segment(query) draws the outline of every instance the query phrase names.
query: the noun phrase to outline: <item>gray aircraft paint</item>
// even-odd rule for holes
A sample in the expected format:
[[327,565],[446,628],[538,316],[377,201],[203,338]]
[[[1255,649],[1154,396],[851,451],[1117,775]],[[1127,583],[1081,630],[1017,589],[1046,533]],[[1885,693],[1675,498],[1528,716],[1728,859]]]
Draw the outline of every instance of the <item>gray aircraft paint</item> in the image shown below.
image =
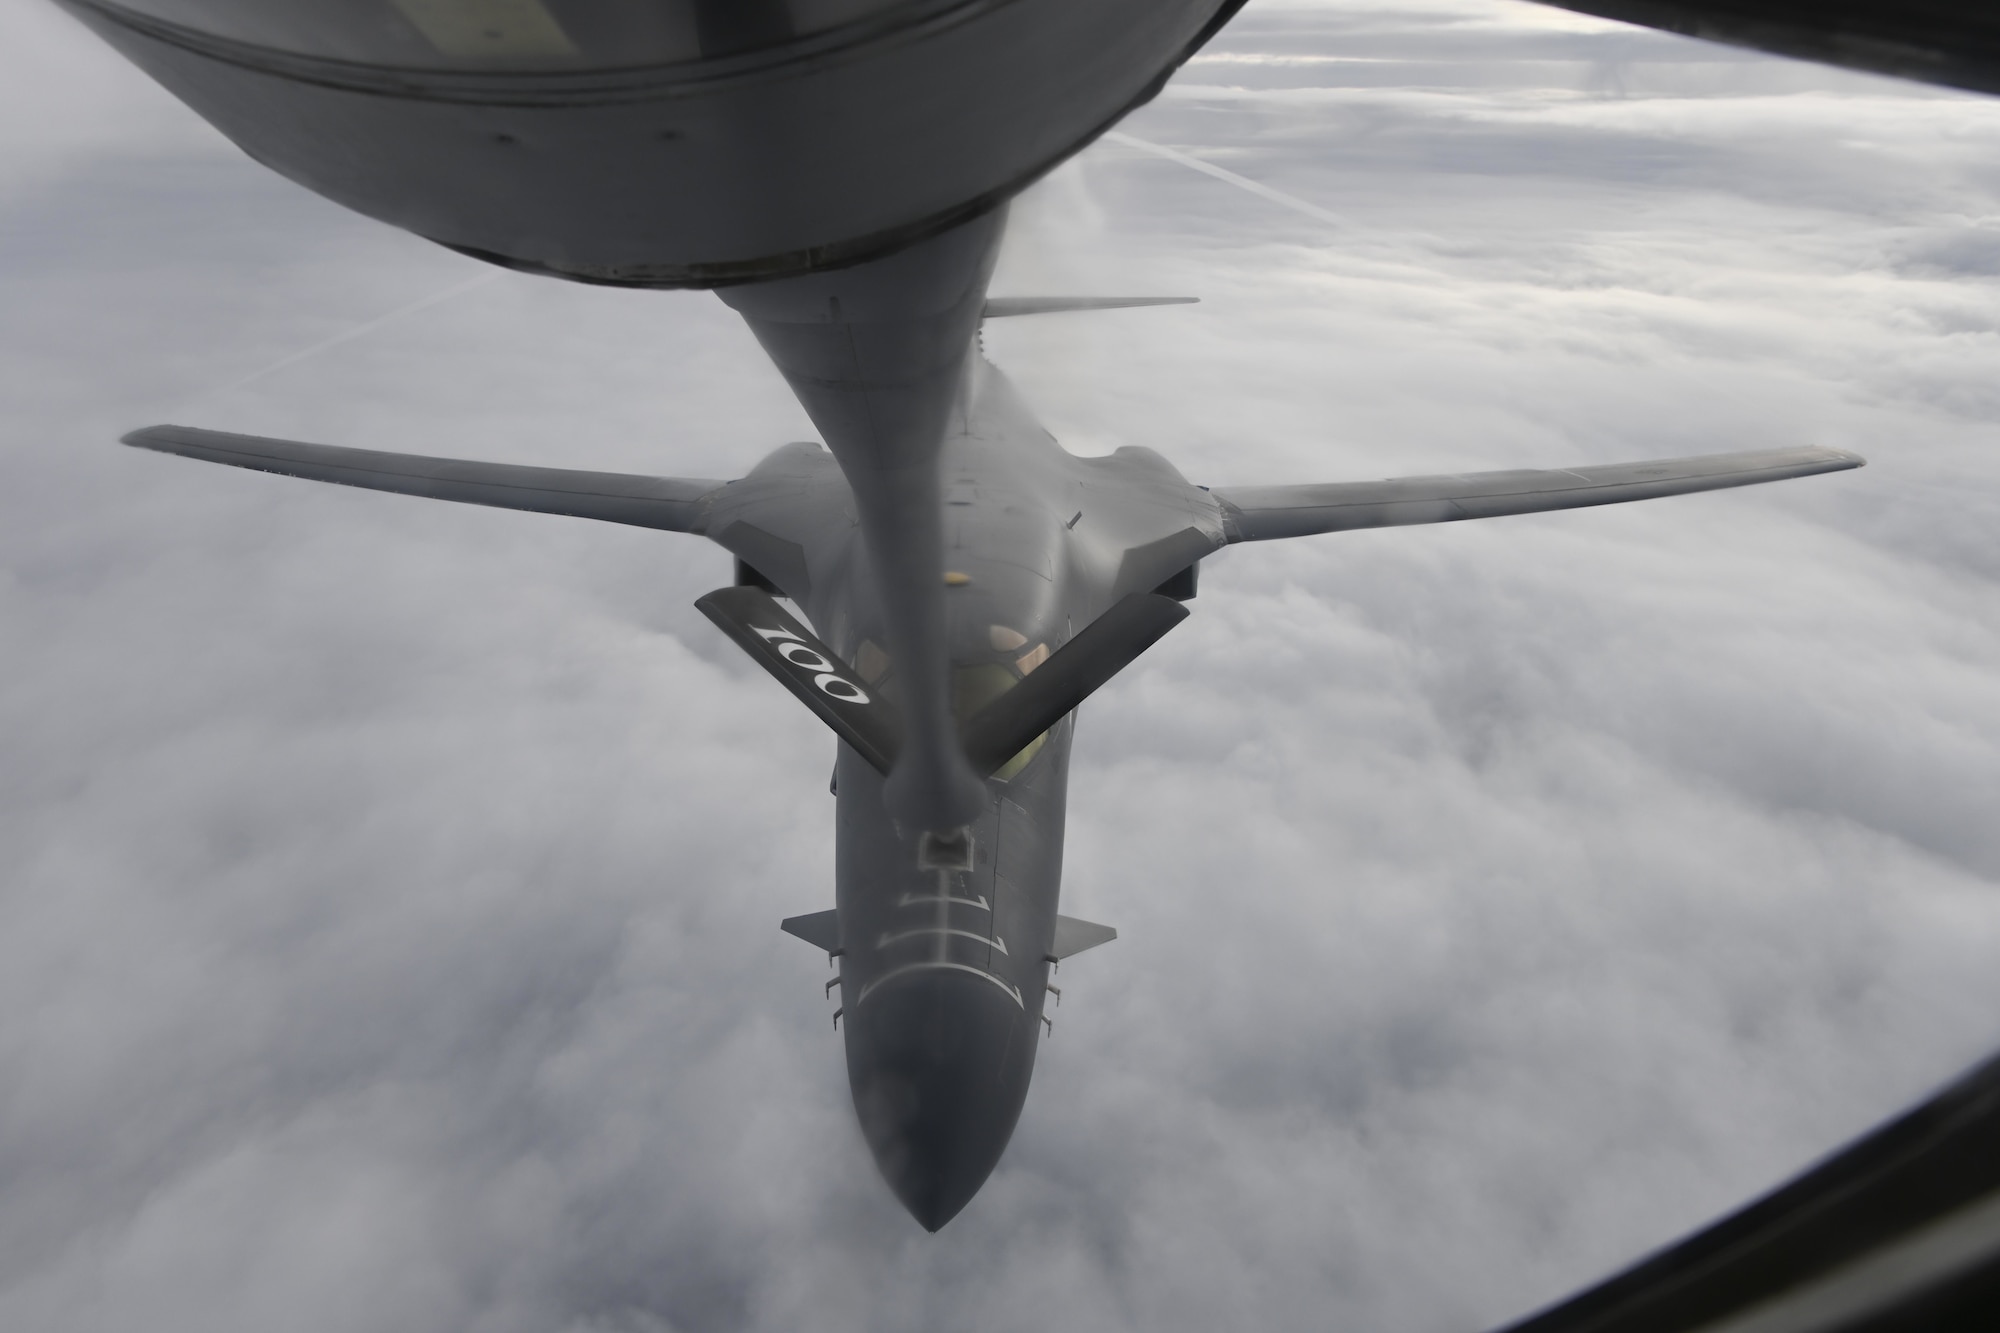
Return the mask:
[[[974,783],[970,869],[926,868],[914,860],[885,800],[885,778],[850,747],[841,745],[837,767],[836,887],[845,1049],[856,1110],[883,1174],[919,1221],[933,1231],[958,1212],[986,1179],[1013,1131],[1032,1073],[1056,931],[1068,766],[1074,723],[1066,718],[1016,775]],[[1033,420],[999,371],[969,352],[954,368],[937,470],[945,489],[936,538],[943,562],[963,583],[930,576],[944,653],[934,680],[945,729],[936,738],[962,766],[948,698],[955,673],[1020,673],[1023,658],[1061,645],[1114,601],[1127,552],[1193,526],[1213,548],[1223,543],[1221,507],[1147,450],[1085,460],[1067,453]],[[880,578],[856,496],[831,453],[797,444],[775,454],[714,500],[708,535],[725,546],[745,523],[801,549],[805,586],[786,587],[823,639],[848,663],[867,662],[895,639],[892,586]],[[908,704],[904,662],[891,650],[885,684]]]
[[[901,742],[887,778],[845,746],[838,765],[837,922],[850,1080],[864,1132],[889,1183],[925,1227],[940,1227],[976,1192],[1004,1148],[1026,1094],[1057,935],[1064,797],[1074,721],[1061,719],[1023,765],[984,779],[967,760],[952,694],[966,673],[1020,672],[1125,598],[1169,583],[1185,594],[1198,559],[1229,541],[1612,502],[1852,467],[1853,455],[1810,450],[1586,472],[1206,493],[1145,449],[1084,461],[1061,451],[975,352],[1008,197],[1146,99],[1235,7],[1220,0],[882,4],[834,23],[832,7],[682,3],[648,8],[667,25],[641,33],[616,26],[642,11],[606,0],[580,0],[555,12],[524,2],[490,32],[449,22],[449,9],[389,1],[368,19],[311,20],[240,0],[64,0],[69,9],[260,160],[345,205],[498,263],[592,282],[719,286],[744,318],[824,437],[828,452],[793,446],[733,486],[655,480],[636,494],[590,482],[448,475],[451,466],[374,464],[392,489],[704,531],[797,601],[830,649],[896,698]],[[364,485],[365,461],[254,454],[205,456]],[[132,440],[173,450],[171,431]]]

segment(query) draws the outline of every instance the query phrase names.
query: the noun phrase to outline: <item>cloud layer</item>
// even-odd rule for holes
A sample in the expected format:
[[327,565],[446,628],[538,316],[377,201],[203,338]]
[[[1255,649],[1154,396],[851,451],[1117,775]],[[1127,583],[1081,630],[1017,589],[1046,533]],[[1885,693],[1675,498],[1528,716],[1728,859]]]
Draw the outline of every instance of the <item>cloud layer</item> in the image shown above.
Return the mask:
[[1123,937],[1072,964],[1020,1134],[986,1192],[939,1237],[921,1234],[878,1183],[853,1125],[815,956],[774,924],[831,900],[827,739],[690,609],[729,560],[689,540],[309,486],[116,449],[119,432],[155,420],[494,459],[727,476],[810,428],[741,326],[712,297],[608,292],[506,275],[260,376],[284,359],[478,275],[472,263],[342,213],[253,166],[53,10],[16,6],[0,19],[0,735],[0,1325],[55,1330],[1214,1329],[1476,1330],[1548,1301],[1769,1185],[2000,1043],[2000,449],[1993,437],[2000,298],[2000,105],[1736,53],[1494,0],[1252,7],[1127,129],[1310,205],[1304,212],[1126,144],[1102,143],[1022,199],[997,291],[1198,294],[1202,306],[998,323],[986,343],[1072,449],[1151,444],[1203,483],[1329,480],[1826,442],[1869,454],[1864,472],[1646,506],[1244,548],[1210,562],[1193,618],[1084,712],[1065,901]]

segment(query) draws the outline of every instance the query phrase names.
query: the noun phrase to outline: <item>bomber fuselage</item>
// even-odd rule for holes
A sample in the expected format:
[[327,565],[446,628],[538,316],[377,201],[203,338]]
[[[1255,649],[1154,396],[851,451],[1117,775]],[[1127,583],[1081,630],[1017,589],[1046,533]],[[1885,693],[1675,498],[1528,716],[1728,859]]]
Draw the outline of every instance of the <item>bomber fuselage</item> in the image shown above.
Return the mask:
[[[969,865],[922,865],[883,803],[883,776],[844,744],[837,762],[837,912],[843,1027],[852,1092],[864,1133],[891,1187],[922,1223],[935,1230],[970,1200],[997,1162],[1021,1111],[1034,1061],[1056,935],[1072,713],[986,779],[984,808],[971,824]],[[1098,459],[1070,455],[1035,421],[999,371],[973,356],[942,445],[946,635],[953,711],[962,718],[1019,682],[1123,594],[1152,589],[1222,541],[1220,506],[1150,449],[1128,448]],[[847,481],[831,456],[813,444],[782,448],[716,501],[707,531],[796,601],[822,637],[871,685],[895,697],[897,664],[885,649],[884,612]]]

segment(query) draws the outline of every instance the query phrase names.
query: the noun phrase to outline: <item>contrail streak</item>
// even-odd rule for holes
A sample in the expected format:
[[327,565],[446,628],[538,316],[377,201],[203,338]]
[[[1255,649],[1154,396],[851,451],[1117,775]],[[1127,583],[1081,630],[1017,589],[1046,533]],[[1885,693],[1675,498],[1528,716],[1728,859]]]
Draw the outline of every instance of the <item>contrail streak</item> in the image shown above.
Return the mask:
[[1111,131],[1103,135],[1105,139],[1173,161],[1238,187],[1273,202],[1326,223],[1344,228],[1350,225],[1344,218],[1315,204],[1238,174],[1176,149],[1141,139],[1120,131]]
[[237,390],[334,347],[370,334],[394,322],[446,301],[500,277],[498,271],[488,271],[345,330],[266,366],[240,379],[193,395],[188,402]]

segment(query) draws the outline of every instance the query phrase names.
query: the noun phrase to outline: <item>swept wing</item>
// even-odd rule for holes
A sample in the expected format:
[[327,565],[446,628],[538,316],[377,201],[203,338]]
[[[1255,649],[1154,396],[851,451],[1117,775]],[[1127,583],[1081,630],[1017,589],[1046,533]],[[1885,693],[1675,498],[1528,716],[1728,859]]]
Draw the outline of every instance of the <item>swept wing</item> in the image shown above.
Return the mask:
[[1860,455],[1830,448],[1792,448],[1552,470],[1519,470],[1412,477],[1371,482],[1216,488],[1210,493],[1223,507],[1226,534],[1230,542],[1267,540],[1365,528],[1445,522],[1618,503],[1787,479],[1863,466]]
[[724,481],[546,468],[402,454],[306,443],[172,425],[156,425],[131,432],[121,439],[127,445],[243,468],[394,493],[526,511],[568,515],[676,532],[701,533],[707,513],[703,498],[727,485]]
[[1100,297],[1080,296],[1030,297],[988,297],[981,312],[983,319],[1052,313],[1067,313],[1199,303],[1199,298],[1182,296],[1148,297]]

